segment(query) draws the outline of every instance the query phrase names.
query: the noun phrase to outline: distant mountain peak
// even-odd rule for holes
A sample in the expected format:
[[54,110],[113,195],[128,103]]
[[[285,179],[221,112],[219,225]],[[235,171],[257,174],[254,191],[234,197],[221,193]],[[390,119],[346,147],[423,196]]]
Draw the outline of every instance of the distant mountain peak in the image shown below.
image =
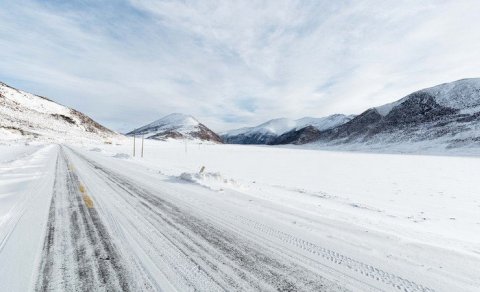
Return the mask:
[[171,123],[175,123],[187,125],[196,125],[200,123],[197,119],[190,115],[179,113],[173,113],[166,116],[159,120],[170,121]]
[[200,124],[198,120],[193,117],[194,116],[178,113],[173,113],[152,122],[142,127],[135,130],[140,132],[148,130],[154,128],[160,128],[167,127],[172,128],[185,127],[189,127],[196,126]]
[[163,117],[153,122],[127,133],[127,135],[144,135],[149,139],[163,140],[172,139],[195,139],[214,142],[221,143],[222,139],[218,135],[201,123],[195,118],[193,116],[180,113],[174,113]]

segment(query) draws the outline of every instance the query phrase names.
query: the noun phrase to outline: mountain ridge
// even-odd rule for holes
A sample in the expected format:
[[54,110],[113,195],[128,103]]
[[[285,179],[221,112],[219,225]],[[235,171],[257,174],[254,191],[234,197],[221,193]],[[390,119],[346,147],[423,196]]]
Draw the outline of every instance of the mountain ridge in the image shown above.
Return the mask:
[[13,87],[0,81],[0,129],[4,138],[13,139],[36,139],[54,141],[75,140],[84,139],[96,141],[107,141],[119,137],[118,133],[112,131],[98,123],[86,115],[74,109],[60,104],[48,98],[23,91]]
[[273,119],[254,127],[250,127],[242,128],[225,132],[221,135],[224,141],[231,144],[276,144],[275,140],[283,134],[293,130],[297,130],[309,126],[311,126],[319,130],[324,130],[345,123],[354,117],[350,115],[334,114],[329,116],[318,118],[306,117],[294,120],[285,118],[281,118]]
[[[319,146],[335,146],[362,145],[366,147],[373,145],[409,144],[419,142],[425,142],[452,147],[461,147],[471,145],[480,146],[480,78],[467,78],[415,91],[393,102],[370,108],[356,116],[352,115],[336,114],[320,118],[305,117],[296,120],[284,118],[273,119],[254,127],[247,127],[224,132],[219,135],[190,115],[174,113],[161,118],[127,133],[127,136],[144,135],[149,139],[161,140],[176,139],[187,139],[235,144],[264,144],[269,145],[292,144],[315,144]],[[79,111],[57,103],[46,97],[32,94],[15,88],[0,81],[0,133],[3,138],[13,138],[40,139],[55,141],[86,139],[106,142],[120,135],[103,126]]]
[[477,144],[480,139],[480,78],[468,78],[446,83],[416,91],[392,103],[368,109],[350,121],[344,124],[317,134],[316,144],[333,145],[355,143],[379,144],[410,143],[428,141],[438,144],[443,144],[447,147],[457,147],[469,144]]
[[271,145],[292,144],[299,145],[312,143],[321,146],[331,146],[355,144],[364,146],[400,143],[411,143],[423,141],[429,141],[449,147],[460,147],[464,145],[477,145],[480,141],[480,78],[464,78],[456,81],[445,83],[415,91],[393,102],[367,109],[357,116],[338,115],[350,118],[329,127],[322,128],[306,122],[303,127],[299,126],[292,126],[288,131],[278,134],[278,131],[256,130],[273,121],[277,121],[282,119],[271,120],[256,127],[244,128],[226,132],[222,136],[227,143],[238,144],[266,144]]

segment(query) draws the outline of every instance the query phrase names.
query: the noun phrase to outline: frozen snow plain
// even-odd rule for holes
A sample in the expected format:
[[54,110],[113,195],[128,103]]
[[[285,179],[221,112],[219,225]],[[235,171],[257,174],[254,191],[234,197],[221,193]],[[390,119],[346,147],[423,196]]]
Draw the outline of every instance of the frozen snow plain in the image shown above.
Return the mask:
[[237,290],[332,291],[477,291],[480,285],[480,160],[476,157],[442,156],[340,152],[261,146],[227,145],[149,141],[145,142],[145,158],[131,157],[131,145],[70,145],[0,146],[0,291],[130,290],[160,291],[233,291]]

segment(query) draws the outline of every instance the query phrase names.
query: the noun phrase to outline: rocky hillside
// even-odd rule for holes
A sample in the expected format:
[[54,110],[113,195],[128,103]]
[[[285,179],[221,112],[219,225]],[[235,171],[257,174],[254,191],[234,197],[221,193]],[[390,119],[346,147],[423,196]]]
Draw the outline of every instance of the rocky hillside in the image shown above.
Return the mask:
[[192,139],[205,141],[209,141],[217,143],[222,143],[222,139],[214,132],[201,123],[192,116],[176,113],[164,117],[149,124],[127,133],[128,136],[139,135],[143,135],[148,139],[162,140],[173,139]]
[[318,140],[320,136],[321,131],[313,126],[310,125],[300,129],[295,129],[285,133],[279,136],[269,143],[270,145],[291,144],[295,144],[297,145],[302,144],[306,144]]
[[474,79],[465,79],[417,91],[395,102],[378,107],[369,109],[345,124],[316,134],[319,137],[315,140],[320,144],[334,145],[350,143],[384,144],[421,142],[429,141],[435,144],[442,144],[448,147],[456,147],[472,145],[480,145],[480,78]]
[[21,139],[33,139],[51,141],[81,140],[84,139],[98,141],[109,142],[120,135],[104,127],[87,116],[80,112],[54,102],[46,98],[28,93],[14,88],[0,82],[0,140]]
[[317,132],[331,128],[346,123],[354,117],[338,114],[326,117],[316,118],[306,117],[298,120],[294,120],[283,118],[271,120],[258,126],[254,127],[244,128],[223,133],[222,137],[225,143],[234,144],[284,144],[293,143],[290,136],[288,138],[284,136],[286,133],[293,132],[309,127],[303,135],[302,141],[309,141],[313,138],[307,137],[313,132]]

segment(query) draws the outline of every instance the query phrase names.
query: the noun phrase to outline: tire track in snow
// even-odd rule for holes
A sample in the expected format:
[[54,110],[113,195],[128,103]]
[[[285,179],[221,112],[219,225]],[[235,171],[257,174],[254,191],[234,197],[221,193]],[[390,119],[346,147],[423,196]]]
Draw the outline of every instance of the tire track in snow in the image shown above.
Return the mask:
[[[307,261],[312,265],[322,269],[331,269],[334,271],[343,273],[334,268],[337,266],[350,270],[365,277],[382,283],[396,290],[407,292],[434,292],[434,289],[422,285],[357,260],[327,248],[322,247],[318,245],[285,232],[278,230],[260,222],[235,214],[235,215],[219,208],[215,210],[217,214],[205,213],[205,216],[211,217],[212,219],[227,225],[232,229],[242,234],[247,237],[252,237],[266,241],[276,239],[286,244],[309,253],[316,257],[320,256],[324,260],[335,265],[332,266],[309,258],[303,257],[302,261]],[[205,202],[197,199],[191,199],[194,203],[191,208],[201,205],[205,206]],[[235,224],[229,223],[222,218],[231,218],[230,222],[235,222]],[[259,234],[252,234],[251,230],[257,230]],[[248,231],[244,228],[240,228],[240,226],[247,226]],[[360,279],[355,279],[361,282]]]
[[[216,208],[216,214],[204,212],[204,215],[211,218],[216,221],[227,225],[232,229],[248,237],[252,237],[252,230],[256,230],[260,233],[253,235],[254,238],[268,241],[272,239],[276,239],[286,244],[293,246],[298,249],[305,251],[315,256],[319,256],[324,260],[333,263],[333,267],[338,266],[355,272],[367,278],[380,282],[397,290],[407,292],[434,292],[434,289],[422,285],[362,262],[349,257],[330,249],[325,248],[285,232],[278,230],[254,220]],[[329,268],[333,270],[331,266],[315,260],[303,258],[302,261],[307,261],[311,264],[319,268]],[[189,207],[194,208],[200,205],[208,207],[204,201],[196,199],[190,199],[195,202]],[[230,222],[236,222],[233,224],[228,222],[223,218],[231,218]],[[248,231],[243,229],[238,226],[248,226]]]
[[[407,292],[434,292],[435,290],[404,278],[346,256],[330,249],[325,248],[285,232],[272,228],[269,226],[239,215],[235,215],[218,208],[214,210],[217,214],[203,212],[206,217],[225,225],[246,237],[258,239],[268,242],[275,239],[309,253],[315,257],[309,258],[300,255],[298,259],[320,269],[330,269],[337,274],[342,272],[335,269],[336,265],[347,269],[359,274],[364,277],[380,282],[397,290]],[[195,202],[189,207],[193,208],[200,205],[206,206],[205,202],[200,200],[192,199]],[[353,278],[357,281],[368,286],[375,290],[381,290],[357,278]],[[329,265],[313,259],[318,256],[334,265]],[[224,218],[230,218],[232,223],[228,223]],[[260,231],[256,234],[252,234],[252,230]],[[279,252],[287,252],[280,249]],[[352,277],[344,274],[348,278]]]
[[278,239],[283,242],[301,249],[315,255],[318,255],[336,265],[343,266],[358,273],[402,291],[412,291],[431,292],[435,291],[432,289],[387,272],[351,258],[329,249],[317,245],[289,234],[272,228],[258,222],[239,216],[234,216],[245,225],[258,230],[267,235]]
[[40,269],[35,287],[35,291],[96,291],[100,290],[115,291],[130,291],[138,289],[132,282],[128,271],[121,255],[113,243],[95,208],[87,208],[79,189],[80,183],[76,174],[69,165],[63,149],[61,147],[57,158],[55,182],[48,218],[46,235],[43,248]]

